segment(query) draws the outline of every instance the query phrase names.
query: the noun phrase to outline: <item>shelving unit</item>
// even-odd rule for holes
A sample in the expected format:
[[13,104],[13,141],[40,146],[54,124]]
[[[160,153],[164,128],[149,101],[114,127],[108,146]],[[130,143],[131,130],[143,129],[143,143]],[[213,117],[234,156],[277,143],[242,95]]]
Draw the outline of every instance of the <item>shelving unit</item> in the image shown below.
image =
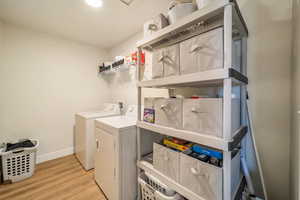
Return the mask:
[[240,142],[247,132],[247,127],[245,126],[241,126],[234,135],[236,136],[234,137],[229,141],[224,140],[224,139],[211,136],[193,132],[189,131],[171,128],[158,125],[140,121],[137,122],[137,127],[140,128],[148,130],[165,135],[174,137],[190,141],[217,149],[225,151],[229,151],[234,149]]
[[150,80],[144,81],[139,81],[138,83],[138,87],[149,88],[160,88],[181,87],[201,87],[222,86],[223,84],[223,80],[225,79],[232,78],[233,84],[247,84],[248,82],[248,78],[239,72],[231,68],[229,69],[219,69],[201,72],[184,75],[174,76],[169,77]]
[[[162,135],[175,137],[217,149],[223,151],[223,200],[231,200],[235,199],[236,192],[232,196],[232,191],[238,191],[238,188],[231,188],[232,174],[232,151],[236,148],[247,133],[247,127],[242,122],[240,128],[233,135],[231,129],[231,106],[232,92],[235,85],[240,85],[241,103],[241,118],[243,119],[245,114],[244,109],[246,98],[246,94],[245,90],[248,83],[248,79],[246,75],[246,64],[247,44],[248,30],[235,0],[215,0],[208,6],[159,31],[150,37],[138,42],[138,48],[140,53],[144,49],[150,51],[177,43],[213,29],[222,26],[224,31],[224,68],[196,73],[192,74],[175,76],[144,81],[140,79],[141,74],[140,70],[142,65],[138,67],[138,121],[137,125],[138,129],[138,160],[137,165],[139,169],[139,173],[145,171],[153,175],[164,183],[169,187],[190,200],[207,200],[199,196],[170,178],[155,169],[152,164],[142,159],[144,155],[144,148],[151,146],[148,140],[143,138],[147,133],[142,133],[143,130],[151,131]],[[182,87],[223,87],[223,138],[219,138],[189,131],[165,127],[159,125],[147,123],[142,121],[142,88],[163,88],[172,89]],[[232,58],[233,48],[231,43],[236,40],[241,41],[241,49],[242,53],[241,62],[241,68],[240,72],[234,69]]]

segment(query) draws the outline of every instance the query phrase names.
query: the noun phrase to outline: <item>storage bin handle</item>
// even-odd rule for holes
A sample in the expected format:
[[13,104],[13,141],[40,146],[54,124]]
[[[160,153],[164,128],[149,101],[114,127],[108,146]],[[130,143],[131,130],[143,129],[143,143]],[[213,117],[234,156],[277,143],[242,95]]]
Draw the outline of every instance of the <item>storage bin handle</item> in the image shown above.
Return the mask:
[[200,176],[205,177],[205,175],[206,174],[202,173],[196,169],[192,167],[193,168],[190,168],[191,173],[196,176]]
[[192,174],[197,176],[200,175],[200,172],[196,169],[192,167],[191,169],[190,167],[190,170]]
[[202,112],[196,109],[197,108],[193,108],[192,107],[191,112],[199,114],[202,113],[208,113],[206,112]]
[[199,113],[199,111],[195,108],[194,107],[190,110],[195,113]]
[[160,109],[165,110],[165,109],[167,106],[166,105],[162,105],[161,104]]
[[191,50],[190,48],[190,53],[192,53],[204,48],[203,46],[196,45],[192,45]]
[[157,25],[155,24],[149,24],[148,29],[152,31],[157,31],[158,29]]
[[165,57],[162,55],[161,55],[158,60],[158,62],[163,62]]

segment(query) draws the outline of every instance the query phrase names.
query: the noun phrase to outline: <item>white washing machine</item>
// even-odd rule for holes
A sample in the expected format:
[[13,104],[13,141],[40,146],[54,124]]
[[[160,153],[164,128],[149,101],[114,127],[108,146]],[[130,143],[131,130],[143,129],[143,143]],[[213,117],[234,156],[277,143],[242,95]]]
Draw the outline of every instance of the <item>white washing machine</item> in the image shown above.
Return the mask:
[[94,125],[95,125],[94,121],[98,118],[108,117],[120,115],[120,108],[118,104],[105,104],[103,110],[101,111],[87,112],[77,113],[75,116],[75,154],[78,159],[86,171],[94,168],[94,157],[96,148],[94,131],[95,131]]
[[137,156],[137,135],[136,131],[137,113],[137,106],[129,106],[125,115],[100,119],[95,120],[95,133],[97,148],[96,146],[95,163],[95,180],[109,200],[131,200],[136,199],[137,193],[137,170],[136,166]]

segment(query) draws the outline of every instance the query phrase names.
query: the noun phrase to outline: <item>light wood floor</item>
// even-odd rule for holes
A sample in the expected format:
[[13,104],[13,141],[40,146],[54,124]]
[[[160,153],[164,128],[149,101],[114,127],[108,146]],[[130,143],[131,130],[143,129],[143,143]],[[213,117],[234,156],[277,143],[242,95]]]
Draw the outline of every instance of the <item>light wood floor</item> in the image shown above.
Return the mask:
[[75,157],[72,155],[40,164],[39,164],[36,169],[34,176],[23,181],[7,185],[0,185],[0,200],[106,200],[103,194],[94,181],[93,174],[94,174],[93,170],[86,172],[81,166]]

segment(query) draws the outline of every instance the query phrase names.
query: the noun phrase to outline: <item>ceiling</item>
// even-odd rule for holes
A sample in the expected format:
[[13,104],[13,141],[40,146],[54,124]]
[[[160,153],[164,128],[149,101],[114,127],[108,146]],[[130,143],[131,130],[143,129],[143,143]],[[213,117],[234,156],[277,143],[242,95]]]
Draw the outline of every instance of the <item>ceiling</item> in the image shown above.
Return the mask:
[[17,25],[23,26],[35,30],[67,38],[103,48],[110,48],[115,46],[137,32],[142,31],[143,23],[147,20],[161,12],[165,13],[167,9],[168,5],[171,0],[135,0],[129,7],[117,0],[103,0],[103,7],[99,8],[94,8],[87,5],[84,0],[0,0],[0,20]]

